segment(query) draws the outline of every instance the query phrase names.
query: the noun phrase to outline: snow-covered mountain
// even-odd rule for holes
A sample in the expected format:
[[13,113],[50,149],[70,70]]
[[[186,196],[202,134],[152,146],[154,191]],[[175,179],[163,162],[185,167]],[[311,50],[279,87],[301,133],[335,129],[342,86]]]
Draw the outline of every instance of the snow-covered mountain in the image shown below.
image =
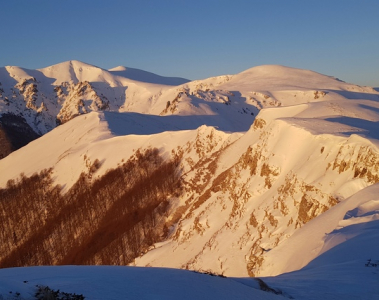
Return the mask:
[[[188,85],[175,86],[189,81],[184,79],[164,77],[140,70],[122,67],[118,67],[108,71],[100,68],[77,61],[70,61],[37,70],[31,70],[9,66],[0,69],[0,108],[1,114],[9,113],[24,117],[26,121],[36,133],[43,134],[79,115],[94,111],[104,111],[133,112],[157,115],[218,115],[218,104],[229,104],[228,91],[220,92],[219,96],[212,95],[210,91],[201,90],[203,81],[195,82]],[[238,107],[226,110],[228,114],[243,113],[242,103],[238,103]],[[229,77],[206,80],[204,86],[213,85],[219,81],[225,81]],[[246,130],[251,122],[251,117],[249,121],[239,122],[241,129]],[[209,120],[210,125],[217,125],[220,121]],[[230,126],[224,125],[230,130]],[[186,102],[183,106],[181,102]]]
[[[378,245],[376,234],[378,211],[377,183],[379,179],[379,92],[372,88],[345,83],[335,78],[310,71],[278,66],[260,66],[236,74],[183,83],[177,86],[169,85],[181,81],[154,77],[139,71],[117,68],[108,71],[76,61],[72,61],[39,70],[27,70],[15,67],[6,67],[0,70],[0,80],[3,88],[0,104],[2,114],[14,114],[23,117],[34,130],[44,135],[0,160],[0,184],[3,199],[0,210],[4,228],[0,235],[4,242],[0,247],[0,266],[73,263],[78,264],[128,264],[142,266],[182,268],[237,277],[277,275],[288,272],[296,272],[264,280],[291,295],[305,297],[300,290],[297,295],[294,279],[304,277],[304,287],[318,281],[333,269],[338,277],[348,271],[365,273],[367,294],[375,291],[368,286],[377,279],[377,269],[372,265],[365,266],[368,258],[377,261]],[[25,192],[32,184],[36,184],[34,202],[30,203],[22,197],[6,206],[7,201]],[[28,223],[18,222],[24,213],[31,215]],[[40,251],[30,251],[34,246]],[[21,214],[19,206],[25,207]]]

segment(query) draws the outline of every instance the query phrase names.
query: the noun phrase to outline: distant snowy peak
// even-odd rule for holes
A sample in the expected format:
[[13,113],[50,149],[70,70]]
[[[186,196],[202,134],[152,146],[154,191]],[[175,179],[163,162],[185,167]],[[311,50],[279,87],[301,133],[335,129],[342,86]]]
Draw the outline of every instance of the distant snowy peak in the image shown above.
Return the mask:
[[168,77],[162,76],[149,72],[138,69],[120,66],[107,70],[114,75],[121,76],[131,80],[149,83],[165,85],[170,85],[174,86],[183,84],[189,82],[190,80],[184,78],[174,77]]
[[[345,90],[354,87],[358,87],[355,85],[349,84],[336,78],[318,73],[313,71],[277,65],[264,65],[251,68],[233,76],[228,85],[248,86],[251,88],[255,88],[259,90],[269,90],[273,91],[282,90],[289,90],[296,89],[294,90],[313,89],[328,89]],[[367,89],[371,92],[371,88]]]
[[107,82],[112,86],[116,86],[121,85],[115,80],[114,76],[107,71],[101,68],[75,60],[71,60],[54,65],[44,68],[37,70],[39,71],[49,78],[55,79],[54,85],[60,84],[64,82],[70,82],[77,83],[82,81],[97,82]]
[[[190,80],[178,77],[168,77],[162,76],[143,70],[121,66],[107,70],[101,68],[90,64],[75,60],[70,60],[43,68],[35,70],[31,70],[15,66],[8,66],[1,68],[0,73],[1,79],[4,80],[4,77],[10,77],[18,82],[26,79],[35,78],[39,81],[48,83],[50,85],[58,85],[67,82],[77,83],[82,81],[97,82],[105,82],[113,86],[120,86],[120,79],[117,77],[122,77],[131,81],[146,83],[150,83],[162,85],[180,85],[189,82]],[[125,80],[121,80],[124,86],[125,84]]]

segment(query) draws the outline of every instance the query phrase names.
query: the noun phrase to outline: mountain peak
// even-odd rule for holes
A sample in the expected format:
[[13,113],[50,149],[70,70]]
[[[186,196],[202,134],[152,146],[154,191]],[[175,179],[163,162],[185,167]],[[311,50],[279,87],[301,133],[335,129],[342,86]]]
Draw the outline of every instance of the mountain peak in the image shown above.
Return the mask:
[[351,85],[333,77],[312,71],[279,65],[262,65],[260,66],[253,67],[235,75],[234,76],[228,85],[236,85],[238,82],[238,86],[245,85],[250,89],[270,91],[287,90],[321,89],[329,89],[336,90],[345,89]]
[[329,78],[332,78],[329,76],[325,75],[312,71],[306,69],[302,69],[291,67],[280,65],[259,65],[261,66],[256,66],[248,69],[238,74],[253,74],[260,77],[267,77],[298,76],[305,76],[303,75],[312,76],[321,76]]
[[101,79],[105,77],[110,77],[107,71],[103,69],[93,65],[89,64],[76,60],[71,60],[63,62],[37,70],[44,74],[47,77],[56,79],[55,84],[58,84],[64,82],[72,82],[77,83],[77,82],[86,80],[89,81],[102,81]]
[[53,68],[68,67],[66,66],[77,67],[87,67],[100,68],[98,67],[93,65],[77,60],[70,60],[66,61],[59,63],[43,68],[42,69]]

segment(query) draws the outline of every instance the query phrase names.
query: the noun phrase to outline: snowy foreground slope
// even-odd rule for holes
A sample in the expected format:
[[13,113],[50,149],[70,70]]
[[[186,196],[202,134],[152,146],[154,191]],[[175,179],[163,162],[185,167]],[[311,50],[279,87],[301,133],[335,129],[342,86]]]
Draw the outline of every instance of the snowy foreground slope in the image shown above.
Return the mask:
[[[13,103],[9,95],[0,99],[2,112],[12,112],[24,116],[30,125],[43,136],[0,160],[0,185],[11,197],[17,183],[37,172],[52,168],[48,178],[54,185],[59,184],[62,197],[53,202],[63,206],[55,208],[42,196],[34,209],[28,225],[21,225],[20,217],[8,215],[5,203],[0,209],[2,225],[0,252],[0,265],[8,267],[41,264],[124,264],[188,269],[234,277],[229,282],[257,286],[248,276],[276,276],[263,278],[271,287],[282,290],[286,295],[302,299],[341,299],[364,299],[377,294],[378,229],[379,135],[379,93],[370,87],[361,87],[310,71],[277,66],[256,67],[236,75],[221,76],[174,86],[171,80],[163,86],[160,77],[139,78],[145,73],[126,73],[123,67],[108,71],[73,61],[39,70],[25,70],[10,66],[0,71],[1,83],[10,88],[29,79],[39,88],[30,104],[24,94],[15,92]],[[111,168],[122,168],[127,173],[131,164],[147,179],[124,189],[129,191],[142,190],[150,184],[152,174],[160,169],[160,160],[177,162],[180,184],[167,191],[157,189],[156,196],[163,205],[146,206],[151,214],[147,223],[134,211],[116,209],[115,203],[98,195],[99,184]],[[111,238],[106,225],[119,218],[136,220],[132,231],[113,230]],[[63,212],[76,203],[84,207],[75,217],[83,223],[80,227]],[[138,158],[145,149],[157,149],[151,166],[146,167]],[[51,90],[55,90],[57,102],[41,101]],[[132,254],[125,255],[132,240],[139,242]],[[90,200],[95,197],[104,204],[98,210]],[[27,272],[33,269],[4,269],[0,272]],[[49,106],[47,114],[35,112],[43,105]],[[140,269],[116,269],[108,272],[133,272]],[[73,241],[58,249],[62,235],[64,241]],[[94,196],[75,198],[75,193]],[[184,272],[185,276],[207,276]],[[168,270],[148,271],[143,272],[178,272]],[[155,229],[152,234],[147,224],[151,223]],[[283,297],[275,294],[264,294],[268,297]],[[54,128],[56,119],[63,124]],[[85,183],[85,192],[81,191],[81,182]],[[1,77],[6,70],[11,77]],[[16,180],[22,172],[24,179]]]
[[252,279],[249,286],[231,278],[223,278],[181,270],[150,268],[114,267],[95,266],[89,267],[65,266],[63,267],[38,267],[7,269],[0,269],[0,294],[6,299],[17,299],[12,297],[16,292],[20,293],[21,299],[35,299],[36,285],[48,286],[52,289],[70,293],[82,294],[87,300],[145,299],[226,299],[279,299],[276,295],[259,290],[259,284]]

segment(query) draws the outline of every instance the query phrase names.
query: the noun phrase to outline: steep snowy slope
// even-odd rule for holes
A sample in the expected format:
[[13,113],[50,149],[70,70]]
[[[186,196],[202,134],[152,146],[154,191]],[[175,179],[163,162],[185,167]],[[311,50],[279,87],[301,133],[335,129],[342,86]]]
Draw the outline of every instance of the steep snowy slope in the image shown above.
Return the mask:
[[[379,279],[379,185],[375,184],[362,190],[334,207],[322,215],[311,221],[298,231],[285,242],[266,254],[267,259],[264,264],[264,274],[279,274],[283,272],[290,272],[277,277],[263,278],[269,285],[279,288],[297,299],[317,299],[330,297],[334,299],[373,299],[379,294],[379,287],[377,283]],[[300,271],[291,272],[304,266]]]
[[276,248],[269,252],[265,253],[265,261],[262,268],[263,272],[259,275],[267,276],[290,272],[300,269],[306,270],[320,266],[330,265],[356,261],[363,262],[370,258],[374,259],[379,251],[378,232],[377,232],[379,216],[379,184],[375,184],[361,190],[313,220],[300,229],[292,236]]

